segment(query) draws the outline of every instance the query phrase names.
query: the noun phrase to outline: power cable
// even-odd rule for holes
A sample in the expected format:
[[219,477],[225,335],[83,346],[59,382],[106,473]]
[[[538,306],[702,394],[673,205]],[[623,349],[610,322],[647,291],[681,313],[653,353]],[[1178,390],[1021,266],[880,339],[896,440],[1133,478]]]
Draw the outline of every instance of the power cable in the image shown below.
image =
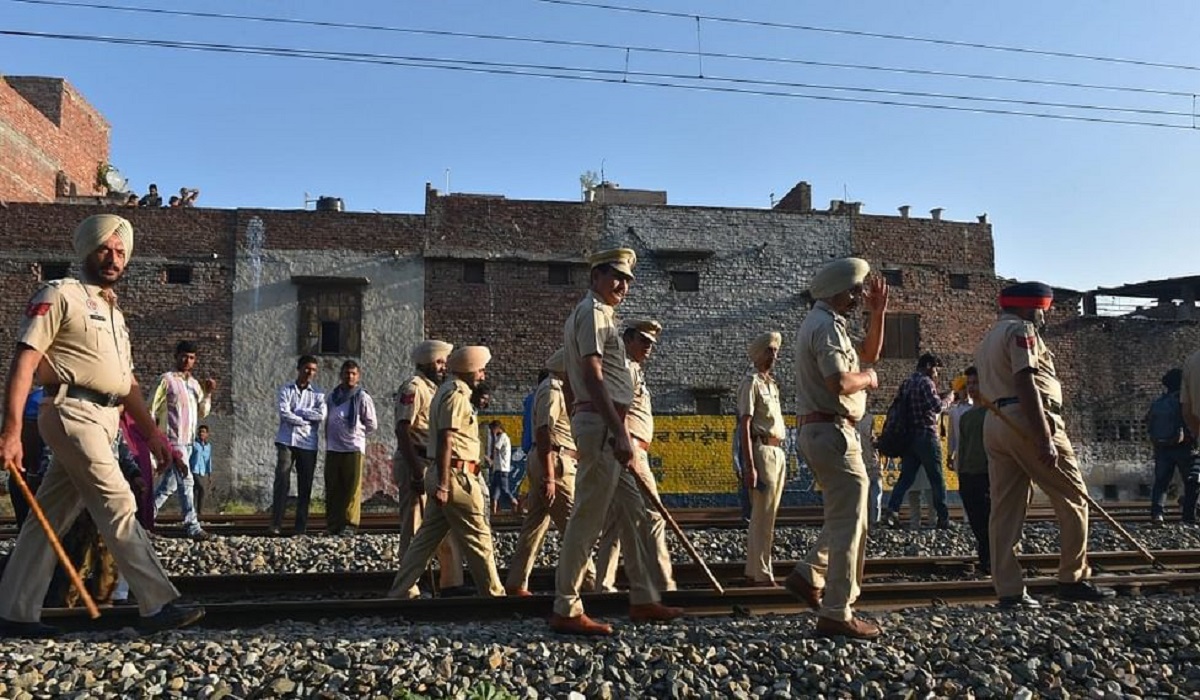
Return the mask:
[[1073,59],[1147,67],[1191,71],[1200,71],[1200,66],[1049,50],[907,35],[865,31],[729,17],[659,10],[579,0],[532,0],[541,3],[686,19],[690,21],[697,19],[713,22],[844,35],[857,37],[932,44],[960,48],[966,48]]
[[460,38],[566,47],[621,51],[627,54],[632,51],[643,53],[790,65],[915,75],[931,77],[986,81],[1078,89],[1136,93],[1189,98],[1195,96],[1192,92],[1122,85],[1102,84],[1023,77],[946,71],[906,67],[836,62],[724,52],[705,52],[657,47],[495,34],[398,27],[394,26],[285,18],[268,16],[161,9],[88,2],[72,2],[61,0],[7,0],[16,3],[209,19],[244,21],[355,30],[386,32],[452,38]]
[[[239,54],[263,55],[287,58],[302,58],[353,63],[365,63],[492,74],[547,78],[712,92],[806,99],[975,113],[1192,130],[1193,126],[1161,122],[968,106],[887,100],[700,84],[684,84],[666,81],[672,79],[698,80],[693,77],[651,73],[633,74],[656,79],[631,79],[622,71],[565,66],[550,66],[531,64],[508,64],[478,60],[393,56],[373,54],[166,40],[0,30],[0,35],[28,38],[74,41]],[[1018,102],[1032,106],[1120,111],[1126,109],[1090,105],[1074,106],[1052,103]],[[899,93],[905,96],[982,101],[993,99],[964,96],[915,95]],[[806,86],[810,89],[892,93],[865,88]],[[1144,110],[1136,112],[1164,116],[1193,117],[1190,113]],[[719,79],[728,82],[753,82],[746,79]],[[759,81],[771,85],[793,87],[789,84]]]

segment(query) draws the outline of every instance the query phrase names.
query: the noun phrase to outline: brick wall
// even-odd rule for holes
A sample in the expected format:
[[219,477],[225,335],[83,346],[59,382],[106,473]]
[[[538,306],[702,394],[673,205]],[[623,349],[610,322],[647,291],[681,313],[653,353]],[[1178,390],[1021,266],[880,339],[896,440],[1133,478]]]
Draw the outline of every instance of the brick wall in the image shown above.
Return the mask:
[[1152,483],[1152,453],[1142,420],[1150,402],[1164,390],[1159,379],[1168,369],[1181,366],[1188,355],[1200,346],[1200,321],[1171,321],[1090,316],[1050,323],[1043,336],[1055,356],[1056,369],[1063,383],[1065,412],[1068,434],[1080,456],[1088,482],[1095,490],[1107,484],[1116,487],[1121,498],[1138,498],[1142,488]]
[[[639,260],[630,294],[618,311],[621,318],[654,317],[664,325],[663,337],[647,367],[647,376],[659,413],[694,413],[696,391],[724,390],[721,400],[722,412],[734,412],[733,391],[751,364],[745,350],[756,335],[774,329],[785,337],[776,371],[787,411],[794,401],[792,340],[808,306],[799,297],[818,267],[828,259],[850,253],[850,219],[766,210],[695,207],[605,206],[604,246],[621,245],[636,249]],[[692,272],[699,274],[699,292],[674,291],[671,273]]]
[[[992,232],[990,224],[872,215],[854,215],[853,220],[853,253],[867,260],[874,271],[895,270],[903,277],[903,285],[891,287],[889,312],[919,315],[920,351],[936,352],[946,363],[945,375],[952,376],[972,363],[971,357],[977,345],[997,317],[996,299],[1001,283],[995,276]],[[872,407],[879,412],[885,410],[898,385],[915,367],[915,358],[883,359],[880,364],[881,388],[871,396]],[[967,289],[952,288],[951,274],[966,282]],[[947,378],[941,388],[949,389]]]
[[53,202],[56,194],[56,174],[62,170],[80,195],[100,194],[94,186],[98,165],[109,161],[109,124],[69,83],[60,79],[8,76],[0,78],[0,200],[15,201]]

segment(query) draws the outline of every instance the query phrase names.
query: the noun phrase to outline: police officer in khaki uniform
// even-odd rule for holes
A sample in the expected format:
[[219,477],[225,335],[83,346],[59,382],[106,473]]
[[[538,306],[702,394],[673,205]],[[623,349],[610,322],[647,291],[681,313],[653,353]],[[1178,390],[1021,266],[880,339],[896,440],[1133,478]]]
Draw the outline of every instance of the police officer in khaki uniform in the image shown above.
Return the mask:
[[[42,287],[27,305],[8,379],[3,427],[0,431],[0,458],[9,469],[20,468],[22,457],[21,435],[24,404],[34,378],[45,388],[45,397],[39,407],[38,426],[54,457],[36,496],[53,530],[62,534],[86,508],[137,598],[144,632],[185,626],[203,618],[204,608],[186,608],[172,602],[180,596],[165,574],[147,534],[137,522],[135,498],[121,472],[111,447],[118,432],[118,405],[123,405],[150,440],[150,448],[161,465],[171,463],[170,445],[147,410],[132,367],[128,330],[112,289],[122,277],[133,249],[133,229],[127,219],[104,213],[86,218],[74,231],[73,247],[82,264],[82,278],[57,280]],[[0,584],[0,636],[55,637],[58,629],[39,623],[41,608],[57,560],[43,529],[33,522],[22,529]]]
[[429,432],[434,451],[432,464],[426,471],[424,484],[427,498],[423,521],[403,557],[388,597],[413,598],[420,596],[415,583],[429,564],[436,549],[449,532],[453,532],[463,547],[472,576],[482,595],[496,597],[505,596],[495,565],[492,534],[487,519],[486,485],[480,475],[480,445],[478,421],[470,401],[472,390],[485,378],[485,368],[492,355],[485,346],[465,346],[452,352],[447,361],[449,376],[436,391],[430,406]]
[[662,606],[649,569],[649,554],[636,534],[646,514],[645,502],[632,476],[634,449],[624,420],[635,392],[614,310],[627,294],[636,261],[634,250],[616,249],[596,253],[589,258],[591,268],[590,289],[564,323],[564,345],[566,370],[575,398],[572,428],[580,454],[576,506],[564,535],[556,578],[557,596],[549,626],[560,633],[611,635],[612,626],[594,621],[585,614],[580,593],[592,547],[596,544],[611,505],[615,508],[626,546],[627,575],[630,582],[630,614],[632,621],[669,620],[683,614],[681,609]]
[[974,353],[982,397],[1009,419],[990,413],[984,423],[984,443],[987,454],[992,507],[989,531],[993,583],[1003,608],[1037,608],[1041,605],[1026,593],[1015,547],[1021,538],[1032,483],[1036,483],[1049,497],[1059,522],[1061,550],[1057,592],[1060,599],[1097,601],[1116,594],[1110,589],[1098,588],[1087,581],[1091,573],[1087,560],[1088,505],[1083,495],[1085,487],[1062,417],[1062,392],[1051,354],[1038,332],[1052,301],[1052,289],[1043,283],[1032,282],[1010,285],[1001,291],[999,301],[1002,313]]
[[[529,596],[528,579],[536,557],[541,548],[551,520],[560,533],[564,533],[575,502],[575,486],[578,457],[572,432],[564,383],[565,371],[565,352],[560,348],[547,359],[545,367],[550,373],[537,387],[534,397],[532,419],[535,445],[527,459],[530,484],[526,500],[527,511],[509,569],[505,587],[509,596]],[[595,579],[590,560],[584,586],[590,588],[588,578]]]
[[[874,369],[860,370],[860,360],[871,364],[880,357],[888,295],[887,283],[877,277],[864,289],[869,263],[859,258],[841,258],[828,263],[815,274],[809,290],[815,302],[798,330],[795,349],[798,443],[801,452],[822,487],[824,525],[808,555],[785,580],[785,587],[818,613],[817,635],[872,639],[882,634],[878,625],[854,617],[852,606],[860,591],[868,526],[868,478],[856,423],[864,416],[867,390],[879,386]],[[864,299],[870,312],[868,331],[859,354],[848,336],[846,314],[857,308]]]
[[777,358],[782,339],[780,332],[767,332],[757,337],[748,347],[748,353],[754,366],[741,381],[736,392],[739,441],[745,484],[751,500],[751,517],[747,534],[745,575],[750,586],[777,587],[773,574],[772,553],[775,522],[786,478],[786,461],[783,446],[786,430],[782,415],[779,389],[771,373]]
[[[626,348],[634,391],[634,396],[628,411],[625,423],[635,448],[635,467],[654,498],[658,498],[657,483],[649,465],[649,447],[654,435],[653,412],[650,393],[646,384],[643,365],[650,357],[662,331],[662,325],[655,320],[645,319],[632,322],[625,328],[622,338]],[[674,591],[677,587],[673,575],[673,567],[666,541],[666,524],[662,516],[651,503],[647,503],[643,529],[639,534],[650,555],[651,572],[657,589],[661,591]],[[616,510],[610,507],[598,549],[596,591],[615,591],[616,572],[621,550]]]
[[[403,557],[421,523],[426,503],[424,481],[431,459],[429,448],[429,424],[430,406],[439,384],[445,379],[447,359],[453,349],[453,345],[439,340],[427,339],[416,346],[411,355],[416,372],[401,385],[395,399],[395,432],[397,439],[397,449],[393,459],[394,477],[397,485],[401,524],[399,556]],[[439,570],[439,587],[443,590],[463,587],[464,583],[461,550],[451,532],[438,548]]]

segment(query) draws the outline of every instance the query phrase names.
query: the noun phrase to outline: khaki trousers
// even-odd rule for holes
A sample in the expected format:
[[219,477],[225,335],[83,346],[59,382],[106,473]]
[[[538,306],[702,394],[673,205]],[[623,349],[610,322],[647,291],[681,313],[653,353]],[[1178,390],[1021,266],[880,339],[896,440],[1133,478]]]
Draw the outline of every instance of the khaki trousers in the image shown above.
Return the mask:
[[[662,516],[652,504],[645,502],[646,514],[639,535],[648,554],[648,563],[655,586],[659,591],[674,591],[677,587],[673,575],[673,567],[666,541],[666,525]],[[622,546],[615,508],[610,507],[598,547],[596,568],[597,572],[594,590],[601,592],[615,591],[616,574]],[[641,477],[654,495],[658,497],[657,485],[649,466],[648,454],[638,448],[634,454]]]
[[338,534],[348,526],[357,528],[360,524],[361,502],[361,488],[364,457],[361,452],[335,452],[327,451],[324,470],[326,493],[326,512],[327,530],[333,534]]
[[[1036,483],[1049,498],[1059,524],[1061,549],[1058,577],[1059,582],[1075,582],[1088,578],[1091,572],[1087,561],[1088,505],[1079,491],[1085,489],[1076,457],[1060,417],[1052,414],[1048,416],[1055,428],[1053,442],[1058,454],[1057,467],[1047,469],[1037,458],[1037,449],[1029,438],[1016,433],[999,417],[989,413],[984,423],[984,442],[988,457],[991,504],[991,515],[988,528],[991,547],[991,564],[994,586],[998,596],[1014,596],[1024,593],[1023,573],[1016,554],[1016,547],[1021,538],[1032,483]],[[1018,426],[1024,427],[1027,422],[1018,404],[999,409]],[[1034,431],[1028,430],[1025,435],[1032,436]]]
[[[118,465],[112,447],[118,428],[118,411],[78,399],[65,398],[41,403],[38,427],[54,456],[36,497],[55,533],[62,538],[85,507],[138,600],[142,616],[153,614],[180,595],[164,571],[145,530],[137,523],[135,498]],[[0,584],[0,617],[11,621],[32,622],[39,620],[43,603],[57,559],[42,527],[32,521],[22,528]]]
[[782,447],[765,445],[756,440],[752,448],[758,483],[758,487],[750,491],[751,517],[747,533],[747,540],[745,574],[749,580],[761,582],[774,581],[772,562],[772,552],[776,519],[784,488],[786,476],[785,454]]
[[833,423],[809,423],[799,430],[799,449],[822,487],[824,524],[806,559],[797,564],[794,570],[816,588],[825,588],[819,616],[847,622],[853,618],[852,605],[859,595],[862,580],[867,532],[867,501],[869,481],[863,461],[859,433],[855,428]]
[[599,415],[593,412],[577,412],[572,420],[572,429],[581,459],[577,477],[575,510],[568,522],[561,546],[560,559],[556,574],[556,598],[553,611],[561,616],[574,617],[584,612],[580,594],[592,548],[598,540],[610,507],[614,508],[626,547],[626,571],[630,584],[630,602],[635,605],[659,602],[660,597],[649,572],[647,551],[637,534],[645,517],[646,505],[631,475],[614,458],[607,428]]
[[426,504],[422,523],[403,557],[389,593],[390,597],[418,598],[419,592],[416,583],[429,565],[438,547],[446,538],[448,533],[453,533],[463,545],[465,556],[480,596],[496,597],[505,596],[495,564],[492,534],[487,518],[487,503],[483,480],[478,476],[459,470],[453,470],[449,485],[449,501],[442,507],[433,497],[440,484],[437,468],[431,465],[425,474]]
[[[528,461],[529,489],[526,496],[527,511],[513,556],[510,562],[506,585],[506,590],[526,589],[537,556],[540,552],[551,521],[560,533],[564,533],[575,502],[575,488],[577,463],[575,459],[559,452],[552,455],[551,459],[556,461],[555,496],[553,502],[546,502],[543,492],[545,473],[541,466],[538,450],[535,446],[529,453]],[[594,566],[589,557],[586,579],[595,580]]]
[[[416,532],[421,527],[426,501],[425,491],[412,489],[410,471],[402,456],[397,451],[393,459],[393,474],[398,487],[398,497],[401,526],[398,551],[401,560],[409,547]],[[463,558],[461,550],[452,532],[438,547],[437,554],[439,565],[439,588],[456,588],[464,585]],[[426,474],[433,466],[431,460],[419,457],[424,462]]]

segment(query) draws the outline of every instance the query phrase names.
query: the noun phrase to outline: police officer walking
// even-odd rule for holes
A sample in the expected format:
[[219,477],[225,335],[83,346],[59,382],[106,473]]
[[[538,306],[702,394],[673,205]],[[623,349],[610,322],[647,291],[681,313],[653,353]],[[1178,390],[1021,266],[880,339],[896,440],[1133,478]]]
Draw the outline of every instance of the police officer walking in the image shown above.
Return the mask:
[[[54,531],[64,533],[80,512],[86,508],[138,600],[141,630],[151,632],[186,626],[203,618],[204,608],[176,606],[179,595],[162,568],[149,537],[137,521],[134,496],[120,470],[112,446],[118,432],[119,405],[123,405],[149,440],[150,448],[160,465],[171,462],[170,446],[147,409],[133,371],[128,331],[113,289],[124,274],[133,249],[133,229],[128,220],[108,213],[87,217],[74,231],[73,248],[83,267],[80,279],[57,280],[44,285],[27,304],[7,382],[3,427],[0,431],[0,458],[8,468],[20,468],[22,457],[21,435],[23,407],[33,379],[46,388],[37,421],[42,435],[54,456],[36,497]],[[56,636],[59,630],[38,621],[55,563],[55,555],[41,526],[23,527],[0,584],[0,635],[36,638]]]
[[615,307],[626,297],[636,263],[635,251],[623,248],[599,252],[588,258],[591,268],[590,289],[564,323],[565,365],[575,399],[572,428],[580,454],[576,506],[564,534],[556,577],[557,596],[549,626],[557,632],[590,635],[611,635],[612,626],[594,621],[585,614],[580,594],[588,560],[611,507],[616,508],[626,550],[626,569],[630,584],[630,616],[633,621],[668,620],[682,615],[682,609],[662,606],[648,566],[649,554],[637,534],[646,515],[646,505],[632,474],[634,453],[625,418],[635,393],[622,339],[615,317]]
[[992,507],[989,531],[993,583],[1002,608],[1039,608],[1041,603],[1027,594],[1015,547],[1021,539],[1032,483],[1040,486],[1052,503],[1060,528],[1061,549],[1057,593],[1061,599],[1092,602],[1116,595],[1113,590],[1096,587],[1087,580],[1092,574],[1087,560],[1088,510],[1085,485],[1062,416],[1062,390],[1051,355],[1039,333],[1054,295],[1051,288],[1041,282],[1027,282],[1007,286],[1000,292],[999,303],[1002,313],[974,353],[982,400],[989,401],[1003,415],[989,414],[984,423],[984,443],[987,454]]
[[[809,290],[816,303],[801,323],[795,343],[799,448],[823,489],[824,524],[812,549],[785,581],[785,587],[818,613],[817,635],[872,639],[882,634],[879,625],[856,618],[851,607],[860,592],[868,527],[867,507],[869,482],[856,423],[864,416],[867,390],[877,388],[878,379],[874,369],[861,370],[859,362],[877,362],[882,349],[884,324],[889,290],[883,278],[876,278],[863,288],[870,265],[860,258],[841,258],[828,263],[815,274]],[[859,306],[864,300],[871,315],[860,355],[848,338],[845,315]]]
[[[526,505],[527,511],[509,567],[505,588],[509,596],[529,596],[528,581],[536,555],[540,551],[551,520],[561,533],[565,532],[575,501],[575,487],[578,455],[571,427],[564,381],[565,371],[565,352],[560,348],[547,359],[545,368],[550,374],[537,386],[533,398],[531,427],[534,445],[527,458],[529,483]],[[592,585],[585,579],[585,588]],[[589,578],[595,578],[589,570]]]
[[496,597],[505,596],[495,565],[492,533],[486,517],[487,510],[486,485],[480,475],[480,443],[478,421],[470,401],[472,390],[485,378],[485,368],[492,356],[485,346],[467,346],[455,350],[447,360],[448,373],[454,375],[443,382],[431,401],[429,430],[433,451],[433,461],[425,475],[426,506],[423,521],[402,560],[388,596],[396,598],[415,598],[420,594],[415,584],[430,562],[436,549],[450,531],[461,541],[474,580],[482,595]]
[[[393,458],[393,475],[397,486],[401,526],[398,551],[401,559],[408,548],[416,531],[420,528],[426,503],[424,480],[432,461],[433,450],[430,444],[429,422],[432,399],[446,375],[446,363],[454,345],[435,339],[427,339],[416,346],[410,355],[416,370],[402,385],[395,397],[395,433],[397,440],[397,448]],[[461,550],[457,545],[454,534],[450,532],[438,548],[439,568],[439,587],[443,590],[462,587],[464,583]]]
[[[649,464],[649,449],[654,433],[653,411],[650,393],[645,378],[644,363],[651,355],[662,331],[662,325],[653,319],[641,319],[628,325],[622,334],[635,393],[627,413],[625,423],[635,450],[634,466],[655,499],[659,499],[657,485]],[[656,588],[661,591],[673,591],[677,588],[673,573],[673,567],[666,541],[666,525],[664,517],[648,502],[642,530],[638,531],[649,556],[648,560]],[[621,550],[620,532],[616,510],[610,507],[598,548],[596,591],[614,591],[617,566]]]

